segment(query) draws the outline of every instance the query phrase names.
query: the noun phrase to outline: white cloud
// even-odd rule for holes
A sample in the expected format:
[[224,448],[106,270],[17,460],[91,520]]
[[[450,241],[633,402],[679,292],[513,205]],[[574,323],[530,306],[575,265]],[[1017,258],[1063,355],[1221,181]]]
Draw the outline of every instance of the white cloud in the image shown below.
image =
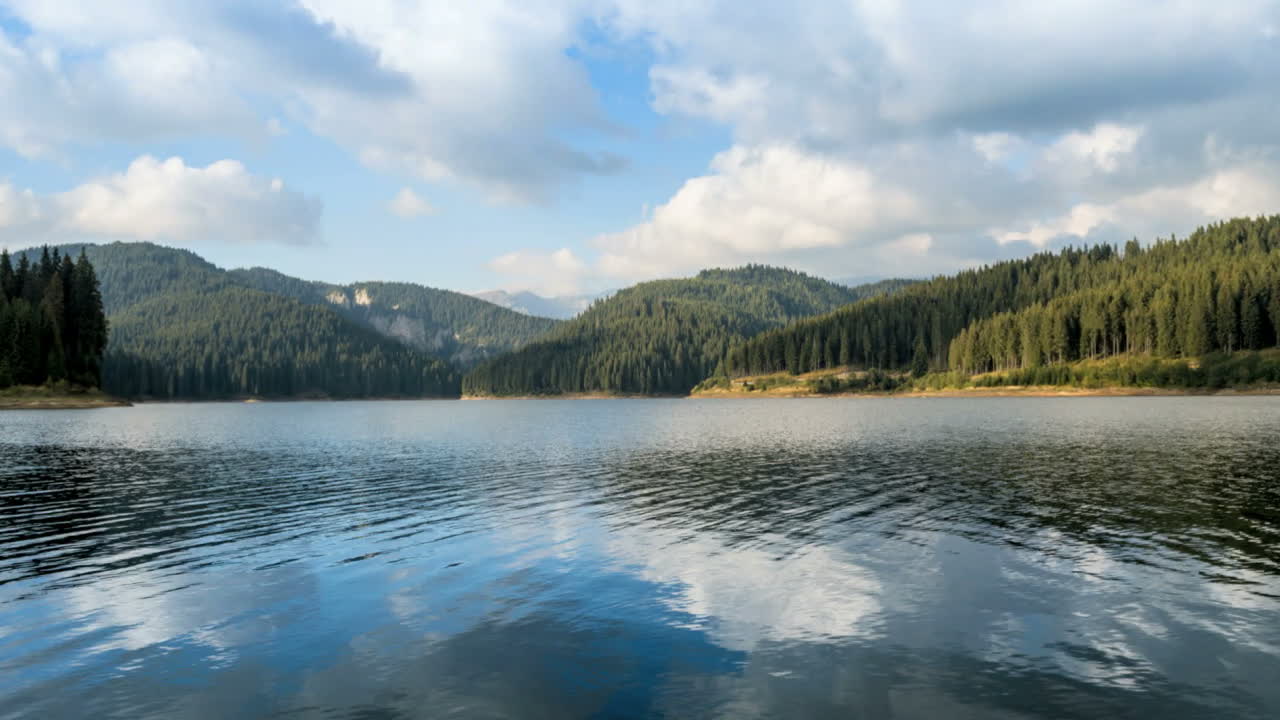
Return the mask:
[[546,296],[574,295],[581,292],[583,279],[588,270],[587,266],[570,248],[561,248],[551,252],[525,250],[506,253],[492,260],[489,264],[490,269],[509,278],[508,287],[513,288],[530,289]]
[[912,233],[898,238],[887,245],[887,249],[895,253],[922,256],[926,255],[933,246],[933,237],[927,233]]
[[1018,153],[1026,149],[1027,143],[1024,139],[1007,132],[993,132],[975,135],[971,138],[974,148],[988,164],[1001,164],[1009,160]]
[[617,0],[607,18],[618,33],[650,42],[659,57],[652,85],[657,107],[723,121],[730,116],[741,140],[818,139],[845,144],[905,128],[961,129],[978,133],[1078,127],[1102,115],[1206,99],[1237,90],[1242,81],[1258,89],[1275,78],[1274,49],[1257,29],[1280,21],[1280,8],[1268,0],[1242,0],[1227,7],[1189,0],[1166,3],[1158,9],[1141,0],[1066,0],[1050,3],[1011,3],[995,0],[948,4],[862,0],[807,3],[802,13],[789,6],[762,4],[745,13],[740,4],[667,0]]
[[29,227],[37,225],[42,221],[45,214],[41,197],[36,196],[30,189],[19,190],[9,183],[0,183],[0,233],[4,228],[17,227]]
[[1036,221],[1025,231],[994,231],[993,234],[1001,244],[1025,242],[1041,248],[1046,247],[1050,241],[1065,236],[1080,238],[1086,237],[1096,228],[1104,224],[1116,220],[1116,209],[1111,206],[1105,206],[1089,203],[1082,203],[1075,206],[1066,214],[1048,221]]
[[1253,165],[1225,168],[1186,184],[1157,186],[1103,203],[1079,203],[1064,214],[1047,220],[1033,221],[1027,230],[994,230],[991,234],[1002,243],[1027,242],[1043,248],[1056,239],[1084,240],[1104,228],[1112,228],[1116,236],[1101,239],[1112,240],[1135,235],[1145,239],[1187,233],[1198,226],[1235,217],[1249,217],[1273,213],[1280,209],[1280,170],[1265,166]]
[[0,104],[0,142],[27,157],[57,156],[70,145],[109,139],[132,141],[169,138],[192,134],[229,134],[252,138],[266,127],[256,119],[232,86],[232,79],[217,72],[221,61],[181,38],[169,37],[117,44],[103,49],[99,60],[77,60],[74,53],[37,37],[16,45],[0,31],[0,94],[7,102]]
[[717,156],[712,163],[713,174],[688,180],[669,201],[655,208],[650,219],[623,232],[597,237],[593,243],[601,250],[600,271],[617,278],[637,279],[694,270],[717,264],[732,264],[811,249],[841,247],[874,241],[919,211],[915,198],[906,191],[878,181],[867,169],[789,146],[747,147],[737,146]]
[[610,130],[584,66],[565,52],[574,45],[587,13],[585,1],[532,6],[510,0],[485,0],[462,5],[444,0],[409,3],[399,1],[264,3],[253,0],[204,0],[176,5],[148,0],[126,0],[106,6],[59,0],[14,0],[12,10],[32,28],[31,36],[10,42],[0,33],[0,90],[7,101],[0,109],[0,142],[29,155],[52,154],[71,146],[119,139],[141,141],[184,135],[218,134],[265,141],[278,131],[280,114],[342,144],[375,167],[430,180],[447,179],[474,184],[494,199],[520,202],[548,198],[559,185],[579,175],[615,172],[623,164],[616,155],[581,147],[566,137]]
[[[606,273],[671,274],[733,258],[784,262],[831,275],[851,265],[857,274],[924,274],[1009,256],[1018,240],[1046,248],[1056,240],[1125,227],[1129,236],[1152,226],[1139,198],[1163,188],[1176,188],[1190,209],[1216,204],[1237,210],[1264,205],[1267,186],[1233,185],[1242,196],[1229,202],[1205,177],[1227,181],[1242,155],[1275,165],[1280,147],[1267,123],[1280,75],[1280,48],[1256,32],[1280,20],[1280,4],[1249,0],[1222,7],[1184,0],[1155,9],[1140,1],[1069,0],[1047,4],[1015,4],[994,0],[957,4],[867,1],[808,4],[803,13],[784,6],[753,6],[751,13],[729,4],[619,0],[608,25],[623,37],[648,43],[658,59],[649,76],[655,110],[722,123],[732,129],[737,148],[789,147],[832,166],[857,169],[865,191],[844,193],[853,200],[895,187],[910,195],[913,213],[874,213],[867,222],[840,222],[826,210],[772,213],[795,198],[825,195],[810,183],[779,178],[765,194],[729,193],[741,171],[714,167],[712,174],[689,181],[645,223],[598,240]],[[780,239],[793,233],[810,239],[812,247],[784,250]],[[1232,157],[1201,152],[1207,136],[1216,136]],[[929,245],[893,244],[895,238],[928,235]],[[1174,213],[1170,217],[1218,218],[1219,212]]]
[[321,208],[319,201],[286,188],[281,180],[254,176],[239,162],[224,159],[202,168],[189,166],[177,156],[163,161],[145,155],[132,162],[125,172],[99,178],[62,193],[41,196],[6,183],[0,184],[0,237],[12,244],[91,238],[114,238],[167,241],[182,244],[209,242],[306,244],[315,241]]
[[[1191,205],[1254,206],[1248,197],[1268,189],[1237,187],[1242,199],[1229,200],[1202,179],[1228,174],[1247,157],[1274,168],[1280,149],[1271,120],[1280,78],[1280,5],[1271,0],[1238,0],[1227,4],[1177,0],[1155,7],[1143,0],[1062,0],[1048,4],[981,0],[963,3],[818,0],[798,11],[785,4],[671,0],[564,0],[532,6],[515,0],[329,1],[270,3],[248,0],[77,2],[70,0],[12,0],[6,5],[32,32],[0,36],[0,143],[30,157],[59,156],[87,144],[233,136],[265,142],[288,126],[333,139],[371,168],[420,180],[468,184],[499,202],[542,201],[580,177],[620,171],[626,162],[606,149],[625,142],[605,112],[583,56],[606,43],[612,60],[647,62],[651,108],[661,114],[705,120],[731,131],[731,148],[669,198],[636,197],[657,206],[651,219],[596,239],[583,271],[567,272],[545,257],[559,284],[601,273],[624,279],[682,272],[708,264],[760,259],[867,274],[955,269],[955,264],[989,260],[1017,247],[1010,239],[1040,243],[1114,226],[1141,232],[1140,196],[1166,188],[1197,188],[1206,198],[1182,197]],[[890,245],[902,236],[930,236],[928,248]],[[1227,155],[1201,152],[1210,134]]]
[[1092,168],[1107,173],[1115,172],[1123,158],[1133,152],[1145,130],[1142,126],[1130,127],[1109,123],[1101,123],[1088,132],[1073,131],[1063,136],[1046,149],[1045,158],[1051,164],[1083,162]]
[[392,213],[401,218],[408,219],[435,214],[437,209],[407,186],[399,190],[387,206]]

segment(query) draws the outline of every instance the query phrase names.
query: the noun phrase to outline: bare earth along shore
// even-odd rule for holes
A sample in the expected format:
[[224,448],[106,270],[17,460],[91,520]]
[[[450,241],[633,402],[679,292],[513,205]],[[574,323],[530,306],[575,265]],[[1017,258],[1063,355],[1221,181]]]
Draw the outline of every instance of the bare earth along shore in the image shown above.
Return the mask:
[[715,389],[694,392],[689,397],[705,399],[778,398],[839,398],[862,397],[900,398],[1059,397],[1135,397],[1184,396],[1233,396],[1252,395],[1259,396],[1280,395],[1280,387],[1232,388],[1217,390],[1127,387],[1081,388],[1050,386],[1008,386],[993,388],[970,388],[888,393],[861,392],[849,393],[818,393],[797,389],[780,388],[761,391],[747,391]]
[[973,388],[933,390],[929,391],[816,393],[795,388],[779,388],[762,391],[747,391],[719,389],[696,391],[688,395],[647,395],[592,393],[569,393],[556,395],[484,396],[463,396],[462,400],[587,400],[676,398],[699,399],[811,399],[834,398],[970,398],[993,397],[1114,397],[1209,396],[1280,396],[1280,387],[1231,388],[1216,390],[1124,387],[1080,388],[1049,386],[1009,386],[996,388]]
[[128,401],[112,397],[97,391],[69,392],[60,392],[42,388],[11,388],[0,392],[0,410],[39,410],[62,409],[89,409],[111,407],[127,407],[132,404]]

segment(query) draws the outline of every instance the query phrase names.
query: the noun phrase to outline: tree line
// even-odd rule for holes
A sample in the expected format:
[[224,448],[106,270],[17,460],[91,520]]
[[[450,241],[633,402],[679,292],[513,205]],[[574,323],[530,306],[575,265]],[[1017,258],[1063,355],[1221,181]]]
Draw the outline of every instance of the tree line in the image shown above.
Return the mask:
[[[1163,358],[1198,357],[1215,352],[1228,353],[1272,347],[1280,341],[1280,254],[1265,251],[1265,236],[1229,232],[1214,253],[1179,265],[1162,264],[1113,284],[1071,294],[1017,311],[1001,313],[976,322],[961,332],[950,345],[948,367],[972,374],[998,370],[1014,370],[1087,359],[1092,360],[1123,354],[1138,354]],[[1141,253],[1135,246],[1128,254]]]
[[248,288],[228,287],[214,292],[161,295],[132,306],[116,315],[104,376],[106,390],[125,397],[172,399],[176,398],[285,397],[318,396],[341,398],[370,397],[456,397],[460,391],[458,374],[446,361],[417,351],[348,320],[332,310]]
[[731,377],[788,371],[798,373],[841,366],[923,373],[956,370],[971,373],[1046,365],[1132,353],[1163,357],[1190,357],[1212,352],[1269,347],[1280,340],[1280,215],[1267,218],[1230,220],[1201,228],[1183,241],[1173,237],[1144,248],[1134,239],[1121,251],[1109,245],[1074,248],[991,265],[909,287],[891,296],[871,299],[758,336],[729,350],[725,370]]
[[[213,399],[252,396],[279,397],[456,397],[460,392],[460,365],[519,346],[557,324],[554,320],[525,316],[466,295],[402,283],[368,283],[348,287],[300,280],[264,268],[225,271],[190,251],[143,243],[115,243],[74,248],[85,251],[101,282],[102,303],[113,326],[102,365],[104,390],[128,398]],[[40,252],[37,248],[14,255],[36,261]],[[335,292],[345,299],[345,305],[332,302]]]
[[693,278],[645,282],[598,301],[578,317],[560,324],[544,337],[515,352],[480,365],[463,379],[463,393],[481,395],[585,393],[683,394],[720,367],[729,348],[746,338],[799,317],[821,313],[862,298],[867,292],[895,292],[910,283],[898,280],[879,284],[872,291],[850,288],[793,271],[751,264],[742,268],[705,270]]
[[45,246],[34,263],[26,254],[19,255],[16,264],[6,250],[0,252],[0,387],[66,382],[88,387],[98,387],[101,383],[102,359],[108,336],[108,328],[95,269],[82,250],[74,262],[69,254]]

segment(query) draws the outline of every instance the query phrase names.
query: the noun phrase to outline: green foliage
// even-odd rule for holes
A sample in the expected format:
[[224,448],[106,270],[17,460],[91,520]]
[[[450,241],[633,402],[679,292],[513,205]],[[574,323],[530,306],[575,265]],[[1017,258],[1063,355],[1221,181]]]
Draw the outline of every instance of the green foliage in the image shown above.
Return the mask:
[[287,298],[247,288],[229,287],[212,292],[161,295],[132,306],[115,317],[105,380],[112,393],[130,397],[163,398],[222,398],[240,396],[288,397],[318,395],[341,398],[456,396],[459,390],[457,373],[444,361],[417,352],[370,329],[356,326],[335,312]]
[[246,270],[232,270],[226,274],[237,284],[332,308],[363,324],[419,350],[444,358],[465,369],[487,359],[519,348],[555,327],[560,321],[521,314],[465,294],[406,283],[368,282],[342,286],[299,280],[262,267]]
[[[457,396],[459,389],[458,372],[440,358],[463,366],[518,347],[557,324],[554,320],[525,316],[462,294],[401,283],[370,283],[347,287],[304,281],[264,269],[223,271],[191,252],[144,243],[115,243],[84,248],[103,282],[92,294],[111,316],[113,329],[103,371],[98,358],[91,369],[104,375],[105,388],[116,395],[195,399],[253,395],[284,397],[313,394],[337,397],[388,396]],[[21,353],[22,368],[38,355],[44,367],[67,361],[53,348],[40,347]],[[107,339],[105,323],[85,329],[89,337]],[[37,250],[18,254],[20,263],[39,255]],[[15,270],[0,281],[12,286]],[[73,292],[85,293],[83,285],[73,285]],[[32,290],[17,289],[16,297]]]
[[909,386],[911,382],[900,374],[888,373],[874,368],[868,371],[843,375],[827,375],[809,381],[809,390],[819,394],[856,393],[891,393]]
[[[481,365],[463,379],[463,393],[481,395],[510,395],[603,392],[654,394],[685,394],[701,380],[715,374],[730,346],[766,329],[852,302],[868,291],[852,289],[789,270],[754,265],[741,268],[705,270],[694,278],[648,282],[620,291],[521,350]],[[891,284],[882,286],[880,292],[898,288]],[[806,353],[821,352],[821,348],[806,347]]]
[[837,366],[909,371],[918,376],[950,370],[966,375],[1023,369],[1054,378],[1052,366],[1125,354],[1177,359],[1280,345],[1280,215],[1268,218],[1232,220],[1200,229],[1187,239],[1159,241],[1145,249],[1130,242],[1123,256],[1108,245],[1040,254],[914,285],[890,296],[874,298],[758,336],[733,348],[725,359],[724,372],[733,377],[781,372],[802,373]]
[[971,387],[982,388],[1056,386],[1090,389],[1114,387],[1159,388],[1217,390],[1227,388],[1280,383],[1280,350],[1238,351],[1232,353],[1213,353],[1200,358],[1162,358],[1145,355],[1131,356],[1114,356],[1099,360],[1083,360],[1072,363],[1012,369],[973,376],[960,372],[931,374],[915,382],[913,388],[924,390]]
[[927,373],[929,369],[929,360],[925,343],[922,336],[917,338],[911,366],[911,373],[913,377],[921,377]]
[[83,253],[76,262],[58,250],[44,247],[33,264],[27,254],[20,254],[16,268],[7,251],[0,251],[0,388],[16,385],[75,384],[96,388],[101,382],[101,361],[107,338],[107,326],[95,270]]
[[1046,362],[1063,363],[1125,355],[1142,355],[1164,358],[1194,358],[1217,352],[1228,353],[1280,345],[1280,320],[1274,300],[1280,292],[1280,217],[1253,221],[1238,220],[1202,229],[1184,241],[1160,243],[1137,256],[1115,261],[1102,278],[1086,287],[1013,312],[1002,312],[975,322],[956,336],[950,347],[950,367],[970,373],[1031,368]]

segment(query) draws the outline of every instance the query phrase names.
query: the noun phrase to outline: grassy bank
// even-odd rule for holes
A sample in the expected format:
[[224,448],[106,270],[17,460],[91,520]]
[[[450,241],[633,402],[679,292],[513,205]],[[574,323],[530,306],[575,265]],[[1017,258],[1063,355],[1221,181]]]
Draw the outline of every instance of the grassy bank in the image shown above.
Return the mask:
[[52,386],[17,386],[0,389],[0,410],[29,409],[86,409],[106,407],[119,407],[130,406],[129,402],[112,397],[96,389],[88,389],[60,383]]
[[683,395],[658,393],[652,394],[591,392],[589,393],[557,393],[513,395],[467,394],[462,395],[461,400],[593,400],[675,398],[685,397]]
[[1263,351],[1208,355],[1200,358],[1160,359],[1141,356],[1123,356],[1058,365],[1009,370],[970,375],[956,372],[930,373],[918,378],[907,374],[845,368],[825,369],[801,375],[783,373],[737,378],[709,378],[693,390],[694,397],[808,397],[853,395],[938,396],[993,396],[1036,395],[1040,396],[1198,394],[1231,393],[1280,394],[1280,348]]

